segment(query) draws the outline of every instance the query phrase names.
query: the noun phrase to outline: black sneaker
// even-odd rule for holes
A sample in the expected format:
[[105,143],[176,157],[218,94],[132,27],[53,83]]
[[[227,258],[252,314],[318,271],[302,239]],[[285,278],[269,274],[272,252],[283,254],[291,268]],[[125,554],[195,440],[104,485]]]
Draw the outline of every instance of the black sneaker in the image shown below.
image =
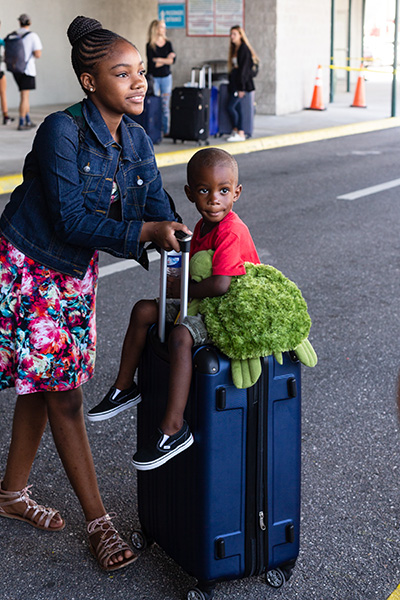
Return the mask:
[[159,429],[149,444],[149,445],[138,450],[134,455],[132,459],[132,463],[137,470],[149,470],[157,468],[165,463],[178,454],[182,452],[194,443],[194,438],[185,420],[183,426],[175,435],[168,436]]
[[136,383],[133,383],[131,387],[117,393],[115,387],[111,387],[108,392],[100,403],[87,412],[87,416],[90,421],[99,421],[108,419],[127,409],[137,405],[141,400],[141,396]]

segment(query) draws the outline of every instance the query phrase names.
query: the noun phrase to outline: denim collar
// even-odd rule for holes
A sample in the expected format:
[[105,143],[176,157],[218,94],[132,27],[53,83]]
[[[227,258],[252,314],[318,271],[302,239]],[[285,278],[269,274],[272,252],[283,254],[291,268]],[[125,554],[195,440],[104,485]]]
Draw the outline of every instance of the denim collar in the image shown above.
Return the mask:
[[122,159],[133,162],[133,159],[138,160],[139,158],[133,146],[131,137],[129,133],[127,125],[125,121],[126,117],[124,115],[121,121],[120,132],[121,130],[121,146],[116,142],[112,136],[105,122],[98,109],[90,99],[86,98],[83,101],[82,111],[85,119],[93,134],[102,146],[107,147],[117,144],[121,148],[121,155]]

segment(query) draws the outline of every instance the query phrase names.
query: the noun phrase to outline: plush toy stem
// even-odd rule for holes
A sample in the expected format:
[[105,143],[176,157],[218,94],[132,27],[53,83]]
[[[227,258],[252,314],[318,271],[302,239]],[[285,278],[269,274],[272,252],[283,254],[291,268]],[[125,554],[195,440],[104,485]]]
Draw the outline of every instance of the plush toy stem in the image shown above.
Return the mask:
[[316,366],[318,361],[316,353],[308,338],[297,346],[294,350],[298,358],[305,366],[312,367]]
[[260,358],[252,358],[248,359],[231,359],[231,367],[233,383],[239,389],[247,389],[256,383],[260,376],[262,371]]
[[196,298],[190,301],[188,305],[187,311],[187,315],[190,316],[196,316],[199,312],[199,308],[201,300]]

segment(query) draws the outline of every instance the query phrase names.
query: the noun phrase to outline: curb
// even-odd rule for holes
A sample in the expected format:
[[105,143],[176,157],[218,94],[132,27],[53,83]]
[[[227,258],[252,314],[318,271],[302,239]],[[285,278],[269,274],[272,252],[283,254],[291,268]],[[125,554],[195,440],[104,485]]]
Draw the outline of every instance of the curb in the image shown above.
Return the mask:
[[[388,129],[400,126],[400,117],[391,117],[384,119],[357,123],[307,131],[256,138],[233,144],[229,143],[213,144],[216,146],[236,155],[268,150],[318,141]],[[189,149],[174,151],[175,152],[156,153],[156,160],[159,168],[182,164],[186,164],[191,157],[198,151],[199,147]],[[22,173],[0,177],[0,195],[12,192],[14,188],[22,182]]]
[[[390,118],[364,122],[308,131],[250,139],[243,142],[215,144],[219,147],[235,155],[274,149],[284,147],[319,141],[381,130],[398,127],[400,126],[400,117],[388,117]],[[196,148],[166,153],[156,154],[158,168],[186,163],[200,148]]]

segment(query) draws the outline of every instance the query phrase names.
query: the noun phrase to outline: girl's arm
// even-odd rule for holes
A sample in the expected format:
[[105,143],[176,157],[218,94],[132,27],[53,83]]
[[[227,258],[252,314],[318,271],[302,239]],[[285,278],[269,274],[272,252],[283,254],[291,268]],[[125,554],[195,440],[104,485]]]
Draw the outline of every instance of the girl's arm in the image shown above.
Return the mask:
[[[159,175],[146,192],[150,195],[147,207],[147,202],[143,219],[116,221],[94,211],[90,212],[85,206],[83,185],[80,180],[77,162],[79,146],[77,127],[67,115],[54,114],[47,118],[39,129],[34,142],[35,154],[38,160],[40,181],[46,197],[49,216],[58,235],[68,243],[78,246],[103,250],[116,256],[139,259],[143,249],[142,230],[144,221],[175,221],[176,217],[171,209],[167,195],[163,191]],[[167,250],[175,246],[175,240],[171,240],[173,227],[185,228],[177,223],[171,227],[153,228],[149,225],[143,234],[144,240],[155,241]]]
[[250,49],[244,43],[242,43],[239,49],[238,54],[238,67],[239,71],[238,84],[238,91],[245,91],[246,82],[249,77],[249,73],[251,74],[252,61]]

